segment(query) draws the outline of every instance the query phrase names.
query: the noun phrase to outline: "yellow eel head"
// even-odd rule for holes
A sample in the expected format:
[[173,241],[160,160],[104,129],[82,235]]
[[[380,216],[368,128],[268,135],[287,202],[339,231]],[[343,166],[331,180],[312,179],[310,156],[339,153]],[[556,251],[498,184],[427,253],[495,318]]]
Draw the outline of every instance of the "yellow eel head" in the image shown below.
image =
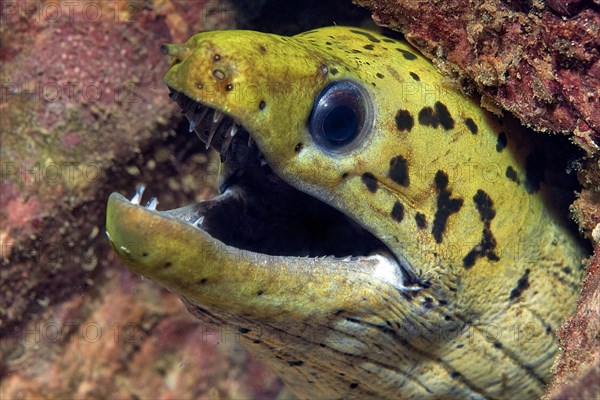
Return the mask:
[[[107,230],[111,244],[130,269],[177,293],[195,316],[239,333],[247,347],[279,374],[294,393],[307,398],[356,397],[502,397],[537,396],[543,391],[557,347],[553,331],[572,307],[577,291],[582,251],[543,205],[542,157],[524,140],[515,126],[489,117],[473,102],[447,86],[428,61],[405,43],[356,28],[332,27],[287,37],[247,31],[204,32],[193,36],[184,44],[161,47],[174,60],[164,80],[190,122],[190,129],[221,155],[220,196],[174,210],[158,211],[154,199],[145,207],[141,206],[142,187],[131,201],[116,193],[108,201]],[[529,324],[529,341],[522,341],[521,324]]]

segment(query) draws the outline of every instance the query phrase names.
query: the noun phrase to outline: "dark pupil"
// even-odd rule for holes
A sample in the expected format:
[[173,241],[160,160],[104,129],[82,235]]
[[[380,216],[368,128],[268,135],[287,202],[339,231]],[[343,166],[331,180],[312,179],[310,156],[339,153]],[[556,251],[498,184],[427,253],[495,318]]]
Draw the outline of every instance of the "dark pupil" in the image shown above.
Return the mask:
[[346,106],[338,106],[329,112],[323,123],[323,133],[330,141],[342,142],[353,136],[357,128],[358,122],[355,112],[350,108]]

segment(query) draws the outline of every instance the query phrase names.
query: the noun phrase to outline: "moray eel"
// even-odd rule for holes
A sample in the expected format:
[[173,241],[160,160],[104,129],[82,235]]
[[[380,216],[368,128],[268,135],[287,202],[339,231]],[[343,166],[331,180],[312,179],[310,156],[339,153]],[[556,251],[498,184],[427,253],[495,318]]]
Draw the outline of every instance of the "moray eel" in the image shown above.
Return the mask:
[[248,31],[219,31],[196,34],[185,43],[160,48],[174,60],[164,79],[172,95],[202,140],[221,154],[218,197],[174,210],[157,211],[155,199],[141,207],[142,187],[131,201],[116,193],[109,198],[106,227],[112,246],[129,268],[178,294],[192,314],[240,336],[247,348],[279,375],[298,398],[536,398],[543,394],[558,347],[555,330],[575,306],[586,253],[548,203],[556,194],[546,180],[545,170],[553,161],[513,120],[493,117],[446,82],[429,62],[406,43],[357,28],[329,27],[287,37]]

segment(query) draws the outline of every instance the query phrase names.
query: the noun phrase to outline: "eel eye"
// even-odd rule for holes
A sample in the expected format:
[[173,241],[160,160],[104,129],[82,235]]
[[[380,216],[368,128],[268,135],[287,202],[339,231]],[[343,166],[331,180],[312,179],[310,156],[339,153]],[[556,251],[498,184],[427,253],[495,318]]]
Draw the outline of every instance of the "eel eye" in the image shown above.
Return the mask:
[[345,151],[356,146],[360,140],[370,129],[372,125],[372,107],[369,96],[363,88],[353,81],[342,80],[330,83],[319,93],[313,106],[309,120],[309,131],[314,141],[324,149],[336,152]]

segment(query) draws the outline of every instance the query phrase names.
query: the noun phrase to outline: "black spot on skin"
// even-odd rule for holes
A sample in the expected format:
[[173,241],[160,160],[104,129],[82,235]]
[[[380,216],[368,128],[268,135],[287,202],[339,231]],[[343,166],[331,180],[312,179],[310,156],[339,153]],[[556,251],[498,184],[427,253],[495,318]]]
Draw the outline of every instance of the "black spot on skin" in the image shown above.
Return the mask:
[[434,104],[434,108],[429,107],[425,107],[420,110],[418,116],[418,121],[421,125],[426,126],[430,126],[436,128],[441,125],[445,130],[449,130],[454,128],[454,121],[446,106],[442,103],[438,101]]
[[400,185],[407,187],[410,185],[410,181],[408,173],[408,169],[407,160],[403,156],[399,155],[391,159],[390,161],[389,176],[392,180]]
[[562,271],[566,274],[571,274],[572,271],[570,267],[567,266],[567,267],[562,268]]
[[400,202],[396,201],[393,206],[393,207],[391,211],[391,216],[395,221],[400,222],[403,220],[404,214],[404,207]]
[[415,216],[415,220],[418,228],[421,229],[425,229],[427,226],[426,216],[424,214],[420,213],[417,212]]
[[435,113],[440,123],[445,130],[449,130],[454,128],[454,121],[447,107],[442,103],[438,101],[434,105]]
[[430,126],[434,128],[436,128],[439,126],[439,122],[437,118],[434,114],[434,110],[430,107],[424,107],[419,111],[418,118],[418,123],[424,126]]
[[370,44],[363,46],[364,49],[369,50],[373,50],[374,48],[375,47],[371,44]]
[[402,132],[406,130],[410,132],[414,124],[414,119],[411,113],[407,110],[400,109],[396,114],[395,119],[397,129]]
[[356,49],[352,49],[352,53],[358,53],[362,54],[362,52],[361,51]]
[[259,44],[259,52],[262,53],[266,53],[267,50],[265,46],[261,44],[260,46]]
[[502,345],[503,344],[497,341],[496,340],[493,344],[494,347],[499,349],[503,347]]
[[352,389],[353,389],[357,388],[359,384],[357,383],[352,383],[348,386]]
[[165,261],[164,268],[168,268],[172,266],[172,263],[169,261],[167,261],[166,263]]
[[362,174],[361,179],[367,188],[371,193],[375,193],[376,192],[378,188],[378,184],[377,180],[374,175],[368,172]]
[[451,198],[452,193],[447,188],[448,182],[448,178],[447,174],[440,170],[438,170],[434,180],[438,192],[437,203],[437,209],[434,218],[432,229],[432,233],[437,243],[441,243],[448,219],[450,215],[459,211],[463,204],[463,198]]
[[303,361],[299,360],[294,360],[292,361],[288,361],[289,366],[301,366],[305,363]]
[[147,257],[149,254],[147,252],[143,252],[142,256],[143,254],[143,257]]
[[337,75],[339,71],[335,68],[331,68],[330,71],[332,75]]
[[509,300],[514,300],[518,298],[529,286],[528,278],[530,271],[529,269],[526,269],[524,275],[518,280],[517,285],[516,287],[512,289],[509,296]]
[[396,50],[402,53],[403,57],[407,60],[413,60],[417,59],[416,55],[413,53],[406,50],[400,48],[396,48]]
[[452,378],[457,378],[461,376],[461,374],[460,373],[456,371],[452,371],[451,374],[450,374]]
[[263,342],[259,339],[255,339],[254,338],[253,343],[258,344],[262,343]]
[[500,133],[498,136],[496,146],[496,150],[497,152],[501,152],[506,147],[507,143],[507,137],[505,133],[504,132],[500,132]]
[[367,39],[374,43],[379,43],[380,41],[380,40],[371,34],[371,33],[359,30],[351,29],[350,32],[361,35],[365,36]]
[[383,79],[385,76],[383,74],[379,73],[377,73],[376,76],[381,79]]
[[325,347],[327,346],[323,343],[319,343],[319,346],[321,347]]
[[260,101],[259,105],[259,109],[262,110],[266,107],[266,105],[265,101]]
[[200,278],[199,284],[203,285],[207,283],[207,278],[202,278],[201,280]]
[[479,189],[473,199],[480,216],[480,220],[485,224],[482,233],[482,238],[478,244],[474,246],[472,250],[463,258],[463,265],[466,269],[470,269],[478,259],[485,256],[489,261],[498,261],[499,258],[494,251],[496,247],[497,243],[491,231],[491,220],[495,217],[496,213],[493,202],[488,194],[484,191]]
[[415,73],[414,72],[410,72],[410,76],[416,81],[420,81],[420,77]]
[[257,292],[257,296],[262,296],[264,293],[265,292],[261,290]]
[[243,328],[241,327],[238,329],[240,333],[245,334],[250,332],[251,330],[247,328]]
[[332,43],[328,41],[326,42],[325,43],[325,44],[331,46],[332,44]]
[[520,184],[520,179],[519,181],[518,176],[516,170],[511,166],[508,166],[505,174],[507,178],[514,182],[518,184]]
[[493,207],[493,202],[488,194],[484,191],[480,189],[473,198],[482,221],[490,221],[495,217],[496,213]]
[[478,127],[477,125],[472,118],[466,118],[464,122],[467,127],[470,131],[474,135],[478,133]]
[[540,187],[540,183],[544,181],[544,172],[546,165],[546,158],[544,152],[536,148],[526,157],[525,167],[526,171],[525,187],[528,193],[532,194],[538,191]]

